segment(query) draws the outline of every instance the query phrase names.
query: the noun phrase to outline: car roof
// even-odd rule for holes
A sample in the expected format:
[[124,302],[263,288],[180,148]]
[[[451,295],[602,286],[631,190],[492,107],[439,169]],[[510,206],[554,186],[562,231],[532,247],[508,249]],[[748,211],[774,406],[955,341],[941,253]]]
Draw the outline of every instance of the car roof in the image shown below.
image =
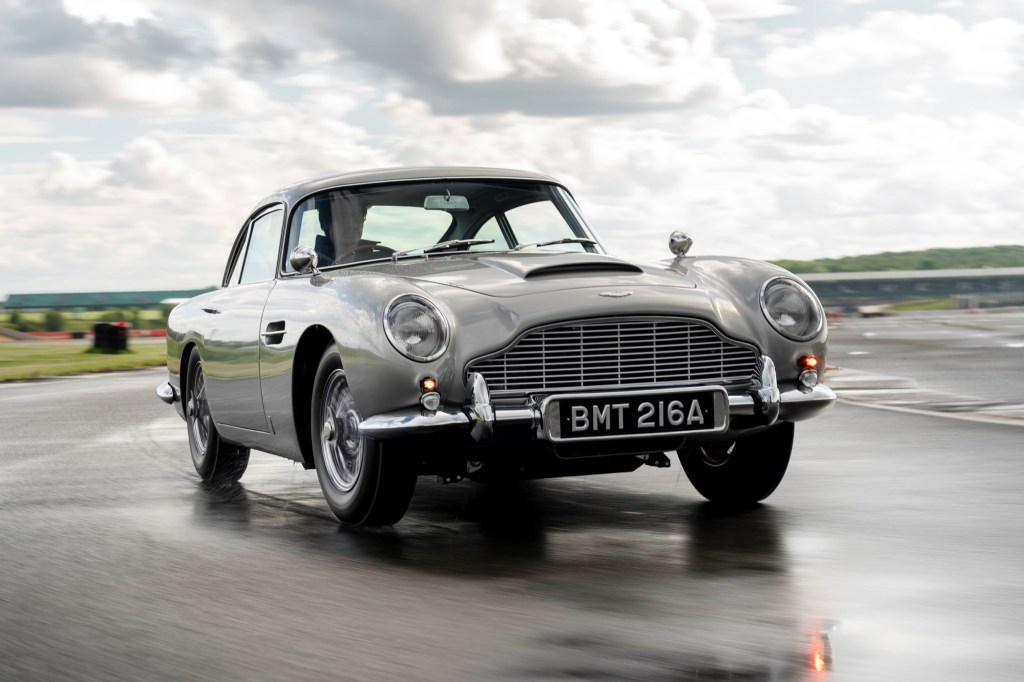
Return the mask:
[[279,190],[258,203],[257,207],[281,201],[291,205],[309,194],[323,190],[346,186],[411,181],[451,179],[514,180],[538,181],[562,185],[556,179],[545,174],[531,171],[483,167],[457,166],[420,166],[374,169],[323,176],[302,181]]

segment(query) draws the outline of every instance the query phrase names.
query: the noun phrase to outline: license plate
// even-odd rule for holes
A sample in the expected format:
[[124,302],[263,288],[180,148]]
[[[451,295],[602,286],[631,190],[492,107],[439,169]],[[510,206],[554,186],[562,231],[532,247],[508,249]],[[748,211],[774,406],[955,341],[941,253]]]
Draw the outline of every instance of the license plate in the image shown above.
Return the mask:
[[728,415],[727,396],[724,389],[712,388],[695,389],[673,389],[633,394],[612,393],[579,394],[551,396],[543,405],[545,428],[550,440],[590,440],[721,431],[725,429]]

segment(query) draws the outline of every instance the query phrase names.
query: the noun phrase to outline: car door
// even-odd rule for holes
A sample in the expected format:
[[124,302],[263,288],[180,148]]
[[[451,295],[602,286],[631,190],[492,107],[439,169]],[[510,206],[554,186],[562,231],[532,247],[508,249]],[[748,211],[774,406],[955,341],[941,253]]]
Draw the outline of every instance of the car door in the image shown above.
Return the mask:
[[238,281],[228,281],[206,312],[209,317],[209,332],[205,342],[203,357],[211,412],[217,424],[267,433],[270,429],[263,405],[260,387],[260,349],[262,341],[261,319],[267,299],[275,285],[277,255],[279,250],[284,211],[279,204],[260,211],[247,224],[247,243],[237,275],[231,275]]

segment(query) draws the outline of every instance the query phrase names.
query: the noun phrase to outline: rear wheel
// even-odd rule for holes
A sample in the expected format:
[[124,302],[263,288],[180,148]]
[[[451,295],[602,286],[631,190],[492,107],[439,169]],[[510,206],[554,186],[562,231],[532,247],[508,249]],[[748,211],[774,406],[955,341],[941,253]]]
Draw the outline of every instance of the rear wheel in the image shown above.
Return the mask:
[[362,418],[355,404],[336,348],[332,343],[322,356],[314,383],[311,408],[311,434],[315,464],[322,491],[330,508],[340,521],[355,525],[390,525],[400,520],[408,508],[416,483],[416,471],[393,443],[385,443],[362,437],[357,428]]
[[736,440],[686,447],[678,451],[681,464],[689,479],[699,493],[713,503],[729,507],[744,507],[753,505],[771,495],[780,483],[786,471],[792,450],[794,427],[793,422],[783,422],[764,432]]
[[185,410],[190,449],[194,466],[203,481],[221,485],[236,483],[245,472],[250,454],[249,449],[225,442],[220,436],[212,420],[207,397],[206,377],[203,368],[203,364],[197,351],[193,351],[189,357],[187,368]]

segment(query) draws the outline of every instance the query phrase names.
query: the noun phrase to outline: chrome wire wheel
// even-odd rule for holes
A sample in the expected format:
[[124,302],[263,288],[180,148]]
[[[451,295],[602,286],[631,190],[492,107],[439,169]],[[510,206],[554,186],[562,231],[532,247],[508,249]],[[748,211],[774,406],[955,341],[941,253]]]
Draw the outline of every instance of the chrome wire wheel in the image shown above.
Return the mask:
[[194,440],[193,459],[200,464],[207,454],[209,442],[211,418],[206,391],[206,384],[201,362],[197,362],[194,367],[192,375],[189,380],[189,394],[186,409],[189,424]]
[[348,492],[355,486],[359,479],[364,463],[365,445],[358,428],[361,418],[347,389],[347,383],[344,372],[340,369],[332,372],[324,389],[320,413],[323,420],[320,431],[320,441],[326,473],[331,485],[341,492]]

